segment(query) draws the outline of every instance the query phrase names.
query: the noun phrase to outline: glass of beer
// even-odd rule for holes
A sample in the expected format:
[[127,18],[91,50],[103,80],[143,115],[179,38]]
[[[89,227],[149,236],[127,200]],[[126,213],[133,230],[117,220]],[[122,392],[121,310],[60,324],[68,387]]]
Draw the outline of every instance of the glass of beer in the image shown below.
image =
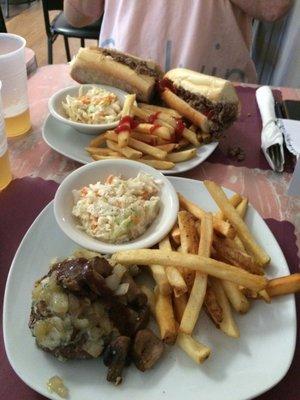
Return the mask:
[[1,80],[0,82],[0,191],[6,187],[10,182],[12,180],[12,176],[10,168],[9,160],[8,156],[7,139],[5,133],[5,126],[3,114],[3,108],[1,102]]
[[16,137],[27,133],[31,127],[29,111],[27,88],[27,77],[25,59],[25,48],[26,42],[24,38],[13,34],[0,33],[0,79],[2,82],[2,92],[3,110],[5,122],[6,133],[8,137]]

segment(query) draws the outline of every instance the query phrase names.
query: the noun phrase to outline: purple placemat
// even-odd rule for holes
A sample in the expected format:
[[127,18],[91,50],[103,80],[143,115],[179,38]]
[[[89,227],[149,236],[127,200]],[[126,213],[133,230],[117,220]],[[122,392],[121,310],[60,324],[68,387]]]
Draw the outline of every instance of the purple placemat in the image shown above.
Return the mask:
[[[0,266],[1,270],[0,281],[0,296],[2,305],[6,279],[11,262],[22,238],[34,220],[40,212],[53,198],[58,186],[54,181],[45,181],[40,178],[23,178],[14,180],[7,189],[0,193]],[[28,387],[19,379],[10,366],[6,357],[3,340],[2,325],[2,319],[1,317],[0,346],[0,363],[1,367],[0,380],[0,399],[11,400],[41,400],[45,398],[32,390]],[[295,356],[289,372],[283,380],[272,389],[256,400],[298,400],[300,397],[300,382],[299,378],[300,362],[300,349],[297,345]],[[299,260],[297,254],[297,248],[295,243],[294,226],[288,222],[279,222],[273,219],[267,219],[266,222],[277,239],[285,255],[290,268],[291,272],[299,272]],[[299,315],[300,309],[300,299],[297,295],[297,308],[298,328],[300,325]]]
[[[209,158],[208,161],[212,163],[218,163],[227,165],[240,166],[251,168],[257,168],[265,170],[270,168],[261,150],[261,131],[262,127],[260,114],[255,97],[256,88],[237,86],[236,89],[241,102],[241,114],[238,120],[226,132],[225,137],[221,139],[218,147]],[[229,147],[240,146],[245,152],[245,159],[240,162],[233,158],[228,157],[227,153]],[[289,172],[293,170],[292,156],[286,152],[286,159],[285,171]],[[277,89],[274,93],[275,98],[279,99],[282,95]]]

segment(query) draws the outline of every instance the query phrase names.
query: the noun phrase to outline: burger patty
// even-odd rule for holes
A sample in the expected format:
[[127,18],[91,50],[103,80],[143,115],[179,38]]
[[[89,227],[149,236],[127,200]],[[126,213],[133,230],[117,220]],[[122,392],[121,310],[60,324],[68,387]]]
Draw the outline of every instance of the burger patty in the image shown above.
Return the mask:
[[119,52],[106,49],[105,48],[102,52],[105,56],[109,56],[113,58],[113,60],[122,64],[126,65],[137,73],[150,76],[155,78],[159,78],[161,74],[161,72],[156,68],[150,68],[146,61],[138,60]]
[[202,95],[198,95],[182,88],[183,87],[176,87],[176,95],[189,104],[191,107],[205,115],[209,118],[212,133],[217,133],[226,129],[237,119],[238,111],[238,105],[233,103],[219,102],[214,103]]

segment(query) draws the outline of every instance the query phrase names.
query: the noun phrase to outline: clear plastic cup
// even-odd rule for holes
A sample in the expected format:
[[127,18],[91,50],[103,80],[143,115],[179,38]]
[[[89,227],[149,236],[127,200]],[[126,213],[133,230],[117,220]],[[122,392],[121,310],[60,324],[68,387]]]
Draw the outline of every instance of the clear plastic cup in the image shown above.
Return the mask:
[[25,59],[25,48],[26,42],[24,38],[13,34],[0,33],[0,79],[2,82],[2,96],[6,133],[8,137],[14,137],[22,135],[28,132],[31,127],[28,101],[27,86],[27,77]]
[[5,126],[3,114],[3,109],[1,99],[1,80],[0,82],[0,190],[4,189],[10,182],[12,180],[12,176],[10,168],[9,158],[8,156],[7,139],[5,133]]

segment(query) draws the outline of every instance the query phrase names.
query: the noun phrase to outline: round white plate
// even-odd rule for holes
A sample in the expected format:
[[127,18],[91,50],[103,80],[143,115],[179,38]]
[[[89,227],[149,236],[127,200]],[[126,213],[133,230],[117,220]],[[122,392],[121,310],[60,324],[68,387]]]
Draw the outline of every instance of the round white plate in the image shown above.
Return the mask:
[[[49,115],[44,124],[42,132],[43,138],[50,147],[59,153],[69,158],[84,164],[86,164],[93,161],[93,160],[85,150],[91,140],[90,136],[80,133],[70,126],[66,125]],[[161,170],[165,174],[178,174],[192,169],[203,162],[211,155],[218,145],[217,141],[198,148],[196,157],[190,160],[176,164],[172,170]]]
[[[249,312],[245,315],[234,315],[241,332],[241,339],[233,339],[226,336],[216,328],[203,312],[195,329],[195,337],[212,349],[211,357],[199,366],[187,357],[177,346],[167,347],[164,355],[154,369],[143,373],[139,371],[132,365],[125,370],[124,381],[118,388],[106,382],[106,370],[101,359],[97,360],[61,362],[50,355],[38,349],[27,325],[30,311],[32,289],[35,281],[48,271],[49,262],[55,257],[62,258],[69,256],[78,247],[62,233],[56,224],[51,203],[44,210],[30,228],[19,247],[12,264],[5,289],[3,321],[5,346],[8,358],[14,370],[25,383],[38,392],[51,399],[60,399],[57,395],[48,393],[46,382],[54,375],[59,375],[64,381],[70,392],[70,400],[91,400],[100,399],[121,400],[125,399],[162,400],[170,399],[175,400],[248,400],[259,395],[278,383],[287,372],[294,354],[296,335],[296,313],[294,296],[290,295],[272,300],[272,304],[267,304],[262,301],[254,301]],[[246,216],[246,221],[258,242],[267,250],[273,261],[267,271],[270,277],[285,275],[289,274],[288,266],[280,248],[271,232],[259,214],[250,206]],[[215,205],[201,182],[180,178],[170,178],[175,189],[203,208],[212,211],[216,210]]]

